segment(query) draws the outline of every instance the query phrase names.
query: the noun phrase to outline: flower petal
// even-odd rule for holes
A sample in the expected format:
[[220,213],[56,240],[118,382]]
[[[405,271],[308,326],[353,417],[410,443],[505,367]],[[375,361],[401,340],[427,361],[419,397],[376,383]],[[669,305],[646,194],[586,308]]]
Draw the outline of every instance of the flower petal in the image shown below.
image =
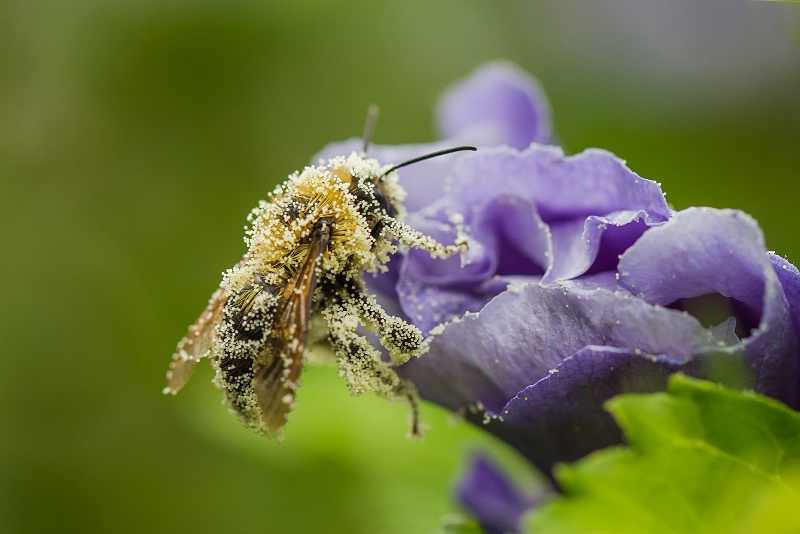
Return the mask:
[[487,430],[514,446],[544,473],[548,474],[555,463],[575,460],[595,450],[621,442],[621,432],[611,416],[603,408],[603,402],[620,393],[661,391],[665,388],[669,375],[677,371],[691,369],[694,365],[693,361],[686,362],[661,356],[642,354],[629,349],[605,347],[586,347],[562,362],[541,380],[519,392],[502,410],[502,416],[486,421]]
[[537,500],[520,492],[503,473],[482,454],[476,454],[472,459],[471,465],[467,474],[461,481],[458,488],[458,496],[459,500],[479,522],[488,534],[495,533],[499,534],[521,532],[521,520],[523,515],[534,505]]
[[757,224],[751,217],[737,210],[720,210],[709,208],[691,208],[676,214],[672,220],[646,233],[623,255],[619,263],[620,285],[651,304],[669,305],[683,299],[716,293],[733,300],[737,311],[737,318],[744,321],[747,332],[743,343],[750,359],[750,366],[757,375],[756,390],[795,407],[800,403],[800,393],[797,388],[800,362],[797,357],[798,343],[794,322],[772,262],[767,254],[762,233]]
[[[648,228],[663,223],[671,214],[663,193],[657,183],[642,178],[628,169],[622,161],[609,152],[593,149],[567,158],[559,147],[535,145],[521,152],[507,148],[488,149],[464,156],[453,169],[453,186],[448,198],[451,211],[463,213],[468,228],[475,225],[475,213],[496,199],[526,203],[537,211],[537,219],[549,225],[552,236],[552,248],[539,245],[540,254],[548,259],[544,281],[569,279],[591,272],[615,269],[619,255]],[[520,239],[529,235],[521,229],[514,234]],[[479,241],[482,237],[473,227],[472,236]]]
[[482,66],[467,78],[449,89],[443,96],[438,107],[438,123],[441,137],[455,139],[481,146],[507,145],[522,149],[533,143],[551,143],[550,113],[543,91],[535,80],[526,73],[508,62],[493,62]]
[[626,293],[598,289],[583,289],[577,284],[533,284],[507,290],[494,298],[478,313],[471,313],[433,330],[428,352],[404,365],[399,371],[414,381],[423,397],[453,410],[475,407],[483,408],[491,415],[501,415],[506,403],[520,391],[544,378],[563,361],[587,346],[617,347],[644,354],[659,354],[677,361],[686,361],[694,354],[710,348],[718,349],[723,341],[714,337],[715,332],[705,329],[693,316],[671,309],[653,306]]
[[[605,401],[619,394],[663,391],[671,374],[679,371],[699,377],[705,377],[721,365],[736,366],[741,363],[741,354],[720,354],[711,362],[702,357],[685,361],[625,349],[605,347],[586,347],[564,361],[543,379],[519,392],[504,408],[501,417],[491,419],[486,424],[489,431],[514,446],[545,474],[549,474],[553,465],[558,462],[573,461],[595,450],[620,443],[623,435],[612,418],[602,407]],[[476,423],[478,415],[467,415]]]
[[626,210],[613,213],[608,216],[590,216],[583,219],[579,218],[550,225],[552,235],[553,263],[544,277],[544,281],[566,280],[578,277],[588,272],[598,272],[615,270],[620,255],[652,225],[656,224],[645,211]]
[[624,254],[619,263],[620,285],[653,304],[667,305],[678,300],[715,292],[739,300],[751,308],[760,316],[763,306],[766,278],[772,269],[767,257],[762,234],[754,220],[742,212],[734,210],[717,210],[710,208],[690,208],[676,214],[671,221],[647,233]]
[[506,147],[487,148],[465,155],[456,165],[451,196],[463,206],[473,206],[485,199],[488,191],[494,196],[514,196],[535,202],[538,211],[543,220],[548,223],[593,215],[605,216],[622,210],[641,210],[657,221],[667,220],[671,214],[659,184],[640,177],[626,167],[624,162],[609,152],[598,149],[590,149],[574,156],[565,156],[562,149],[554,146],[535,145],[521,151]]
[[[512,197],[491,197],[469,214],[470,228],[469,250],[460,257],[453,257],[443,260],[431,258],[426,251],[412,250],[403,256],[397,287],[398,298],[407,316],[425,333],[439,324],[470,311],[478,311],[492,298],[504,290],[509,282],[538,281],[547,268],[550,255],[550,235],[546,225],[539,218],[530,202]],[[414,227],[444,243],[451,243],[456,239],[457,231],[453,226],[439,221],[451,218],[444,210],[426,217],[419,213],[410,215],[408,222]]]
[[800,340],[800,272],[798,268],[777,254],[770,252],[768,255],[771,262],[783,289],[794,323],[798,338]]

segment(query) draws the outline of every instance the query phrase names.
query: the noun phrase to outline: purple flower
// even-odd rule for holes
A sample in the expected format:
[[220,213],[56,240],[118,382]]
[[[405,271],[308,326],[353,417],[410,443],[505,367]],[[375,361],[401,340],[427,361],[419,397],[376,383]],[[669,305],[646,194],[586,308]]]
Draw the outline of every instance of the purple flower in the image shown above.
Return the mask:
[[[469,238],[469,251],[462,257],[434,261],[425,252],[411,251],[395,256],[388,272],[367,281],[388,311],[412,321],[428,335],[428,351],[401,368],[402,374],[414,381],[423,397],[458,412],[514,446],[546,474],[557,461],[569,461],[621,440],[620,432],[601,404],[618,393],[662,390],[670,374],[678,371],[748,387],[800,409],[798,334],[800,330],[800,273],[784,259],[767,252],[761,231],[754,220],[740,211],[694,208],[676,213],[669,209],[659,185],[638,176],[607,151],[591,150],[569,157],[550,143],[549,117],[536,84],[508,64],[492,64],[479,70],[447,94],[441,104],[439,121],[446,140],[428,146],[372,147],[369,155],[390,164],[439,148],[470,142],[480,146],[479,152],[434,159],[401,170],[401,181],[409,192],[407,222],[447,244],[462,230]],[[322,157],[359,148],[356,140],[327,147]]]
[[496,534],[522,532],[521,519],[524,514],[544,498],[546,494],[532,495],[521,492],[485,455],[475,454],[468,471],[458,486],[458,500],[479,522],[487,534]]
[[[720,367],[740,360],[756,390],[798,407],[798,357],[797,334],[788,299],[764,247],[756,222],[740,212],[697,208],[680,212],[661,226],[648,230],[623,254],[616,269],[619,274],[618,288],[610,289],[592,281],[597,276],[550,283],[533,283],[512,288],[496,296],[478,313],[469,313],[436,330],[428,353],[408,365],[406,371],[426,398],[454,410],[468,409],[466,416],[513,445],[546,473],[556,461],[573,460],[595,449],[620,442],[619,430],[602,408],[603,401],[623,391],[650,391],[663,389],[669,374],[678,371],[711,378]],[[696,296],[720,295],[714,306],[728,305],[729,318],[708,326],[680,308],[690,306]],[[776,264],[797,292],[798,271],[782,266],[776,256]]]

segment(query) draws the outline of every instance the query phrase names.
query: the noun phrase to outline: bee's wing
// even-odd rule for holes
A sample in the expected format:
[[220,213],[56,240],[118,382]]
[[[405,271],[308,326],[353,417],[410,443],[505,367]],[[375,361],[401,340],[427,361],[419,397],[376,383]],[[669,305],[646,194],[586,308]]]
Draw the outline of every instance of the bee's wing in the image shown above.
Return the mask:
[[260,359],[261,366],[256,368],[253,384],[261,411],[264,424],[271,435],[279,437],[286,422],[288,414],[293,409],[295,393],[302,368],[304,352],[307,344],[309,323],[313,297],[317,281],[317,264],[327,247],[330,237],[330,224],[324,224],[313,233],[308,252],[295,276],[288,282],[280,297],[272,329]]
[[190,327],[187,333],[179,343],[171,361],[167,375],[167,386],[163,392],[175,394],[180,390],[189,379],[197,362],[208,354],[216,337],[216,327],[221,320],[224,306],[228,296],[228,291],[222,287],[213,293],[206,308],[195,323]]

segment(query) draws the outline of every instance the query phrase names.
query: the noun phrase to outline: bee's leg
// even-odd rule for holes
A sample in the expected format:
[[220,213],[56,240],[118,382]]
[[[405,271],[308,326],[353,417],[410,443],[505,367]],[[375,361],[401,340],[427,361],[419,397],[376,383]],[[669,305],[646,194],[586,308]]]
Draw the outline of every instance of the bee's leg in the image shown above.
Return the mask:
[[465,236],[459,235],[453,245],[444,245],[435,240],[434,238],[419,231],[392,217],[382,219],[382,223],[389,232],[402,244],[410,248],[419,248],[427,251],[435,258],[444,258],[463,251],[467,249],[467,241]]
[[398,317],[390,315],[382,308],[373,295],[359,291],[351,293],[351,303],[367,327],[378,334],[381,345],[388,350],[393,362],[399,365],[404,363],[414,356],[418,355],[422,349],[423,339],[422,332],[415,326]]
[[359,303],[351,301],[332,303],[325,307],[322,312],[328,324],[329,337],[337,359],[340,375],[345,379],[352,394],[358,395],[368,391],[373,391],[389,400],[403,399],[410,405],[412,412],[412,420],[410,432],[412,437],[420,437],[419,399],[414,384],[402,378],[381,359],[380,352],[364,337],[357,332],[360,322]]

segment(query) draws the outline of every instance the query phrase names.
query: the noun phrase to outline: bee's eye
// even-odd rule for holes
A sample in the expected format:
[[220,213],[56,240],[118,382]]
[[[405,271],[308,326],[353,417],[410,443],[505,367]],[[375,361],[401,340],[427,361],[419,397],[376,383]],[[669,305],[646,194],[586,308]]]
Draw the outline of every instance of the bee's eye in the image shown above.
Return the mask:
[[[396,210],[378,184],[370,182],[365,180],[366,183],[360,182],[365,185],[361,185],[355,180],[351,189],[352,194],[361,202],[371,204],[375,201],[377,201],[378,205],[385,211],[388,216],[393,217],[397,214]],[[371,199],[368,192],[371,184],[372,190]]]
[[396,214],[396,210],[389,201],[382,189],[375,183],[373,186],[373,192],[375,197],[379,204],[386,212],[390,217],[394,217]]

